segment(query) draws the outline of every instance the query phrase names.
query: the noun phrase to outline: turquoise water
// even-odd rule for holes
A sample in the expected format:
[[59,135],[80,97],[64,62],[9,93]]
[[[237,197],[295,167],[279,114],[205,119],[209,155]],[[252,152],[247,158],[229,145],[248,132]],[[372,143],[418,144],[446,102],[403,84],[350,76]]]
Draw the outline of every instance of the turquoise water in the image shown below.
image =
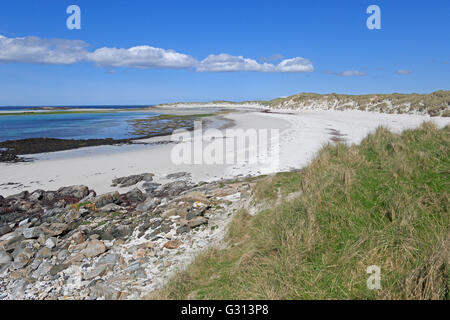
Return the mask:
[[133,127],[130,120],[151,118],[158,115],[158,113],[138,111],[117,111],[119,112],[75,114],[50,114],[11,116],[0,116],[0,141],[21,139],[28,138],[41,138],[45,137],[50,138],[73,139],[110,138],[117,139],[132,138],[137,137],[133,132]]

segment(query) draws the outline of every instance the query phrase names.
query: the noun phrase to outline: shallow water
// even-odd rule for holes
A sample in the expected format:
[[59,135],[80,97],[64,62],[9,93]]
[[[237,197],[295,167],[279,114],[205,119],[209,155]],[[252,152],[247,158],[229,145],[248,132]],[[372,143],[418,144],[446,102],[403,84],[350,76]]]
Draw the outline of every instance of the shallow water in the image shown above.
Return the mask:
[[91,139],[96,138],[101,139],[106,138],[121,139],[137,137],[129,120],[142,119],[150,118],[159,115],[159,113],[144,111],[116,111],[118,112],[95,113],[53,114],[25,115],[0,116],[0,141],[30,138],[41,138],[45,137],[50,138],[73,139]]

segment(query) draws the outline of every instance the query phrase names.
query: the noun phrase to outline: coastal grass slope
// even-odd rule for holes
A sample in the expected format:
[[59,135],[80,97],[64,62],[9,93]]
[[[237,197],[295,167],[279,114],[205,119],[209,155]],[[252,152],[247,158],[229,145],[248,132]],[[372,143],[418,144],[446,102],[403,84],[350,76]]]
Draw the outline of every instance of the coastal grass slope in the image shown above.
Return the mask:
[[176,103],[162,104],[158,106],[196,105],[223,106],[228,105],[257,106],[275,109],[308,110],[355,110],[395,114],[419,114],[424,115],[450,117],[450,91],[439,90],[428,94],[402,94],[398,93],[386,94],[349,95],[332,93],[330,94],[305,93],[296,94],[291,96],[269,100],[241,101],[242,102],[222,101],[213,101],[208,103],[202,102]]
[[[164,289],[153,294],[147,298],[184,299],[449,299],[449,272],[450,226],[449,205],[450,175],[450,126],[439,130],[431,123],[425,123],[417,129],[404,131],[400,136],[382,128],[365,138],[360,145],[331,144],[323,148],[312,163],[303,170],[263,177],[254,191],[255,203],[268,203],[267,209],[251,217],[244,209],[235,215],[229,227],[226,249],[211,249],[198,257],[188,268],[175,276]],[[366,282],[369,276],[365,269],[373,264],[381,267],[381,290],[368,290]]]

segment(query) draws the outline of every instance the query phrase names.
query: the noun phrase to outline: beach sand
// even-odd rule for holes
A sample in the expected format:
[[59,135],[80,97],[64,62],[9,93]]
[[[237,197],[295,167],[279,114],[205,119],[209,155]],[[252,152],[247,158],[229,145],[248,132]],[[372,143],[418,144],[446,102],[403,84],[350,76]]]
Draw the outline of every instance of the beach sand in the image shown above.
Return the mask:
[[[416,115],[383,114],[359,111],[281,111],[265,113],[257,109],[249,111],[246,105],[246,111],[225,114],[220,116],[233,121],[232,129],[279,129],[279,164],[275,166],[248,162],[233,164],[216,164],[212,165],[190,164],[175,165],[171,159],[172,149],[177,145],[173,143],[154,144],[154,142],[168,141],[170,137],[158,137],[145,140],[146,144],[89,147],[73,150],[31,155],[33,161],[22,163],[0,163],[0,195],[5,196],[18,193],[25,190],[32,191],[37,189],[54,190],[64,186],[77,185],[85,185],[94,190],[99,194],[117,190],[122,193],[136,186],[125,188],[111,187],[111,183],[114,178],[144,173],[155,173],[154,181],[161,183],[172,181],[165,178],[166,174],[180,172],[190,172],[194,182],[226,179],[238,176],[257,175],[302,168],[308,164],[323,145],[335,138],[343,139],[347,144],[358,143],[370,132],[380,126],[384,126],[396,133],[408,128],[415,128],[425,121],[433,121],[439,128],[450,124],[450,118],[431,117]],[[204,143],[204,149],[209,144]]]

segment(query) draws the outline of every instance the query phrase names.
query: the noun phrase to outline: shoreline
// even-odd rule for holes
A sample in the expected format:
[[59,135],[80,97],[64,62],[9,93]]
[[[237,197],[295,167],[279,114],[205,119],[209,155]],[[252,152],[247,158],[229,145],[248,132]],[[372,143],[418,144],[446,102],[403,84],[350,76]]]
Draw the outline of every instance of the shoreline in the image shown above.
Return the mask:
[[301,168],[307,165],[323,145],[335,141],[342,141],[349,144],[358,143],[370,132],[374,131],[379,126],[385,126],[394,132],[416,127],[425,121],[433,121],[440,127],[450,123],[449,118],[419,116],[415,115],[383,114],[360,111],[311,111],[285,112],[278,110],[274,113],[257,110],[238,110],[238,112],[225,113],[209,120],[208,128],[216,128],[224,132],[226,128],[257,129],[278,129],[280,133],[280,164],[276,169],[258,164],[240,163],[229,165],[201,165],[189,164],[175,165],[170,161],[173,144],[169,143],[170,136],[164,136],[135,140],[133,144],[85,147],[77,149],[32,155],[33,161],[20,163],[0,163],[2,178],[0,182],[0,195],[7,196],[26,190],[31,191],[38,189],[53,190],[66,186],[84,184],[101,193],[116,191],[129,191],[110,186],[110,182],[117,177],[150,172],[155,174],[154,180],[162,183],[166,182],[165,175],[182,171],[191,173],[193,182],[208,182],[247,176],[255,176]]

